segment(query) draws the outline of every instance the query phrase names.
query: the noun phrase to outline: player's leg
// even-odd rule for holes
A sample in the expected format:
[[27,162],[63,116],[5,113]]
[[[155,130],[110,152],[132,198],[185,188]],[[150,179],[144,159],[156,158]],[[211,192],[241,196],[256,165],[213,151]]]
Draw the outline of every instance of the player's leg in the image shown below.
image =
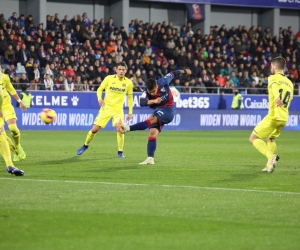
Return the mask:
[[82,155],[88,148],[90,143],[94,138],[101,127],[97,125],[94,124],[91,130],[88,131],[90,132],[88,132],[85,140],[84,145],[77,150],[77,155]]
[[98,114],[95,119],[94,124],[92,128],[87,134],[84,145],[77,150],[77,155],[81,155],[82,154],[87,150],[90,143],[93,140],[100,128],[104,128],[108,122],[111,118],[111,114],[110,116],[109,112],[106,112],[101,108]]
[[156,150],[157,144],[157,139],[158,135],[161,130],[161,127],[158,125],[154,125],[156,126],[151,127],[149,131],[147,148],[147,152],[148,156],[146,160],[138,164],[141,165],[153,165],[154,163],[154,155]]
[[3,126],[1,132],[2,134],[6,139],[9,145],[10,150],[15,153],[17,157],[18,156],[17,153],[16,147],[14,145],[11,139],[9,138],[11,137],[8,137],[4,128]]
[[281,130],[285,125],[287,123],[283,122],[276,122],[275,130],[271,133],[267,139],[267,146],[269,149],[269,150],[273,152],[273,154],[272,159],[267,162],[266,166],[263,170],[263,171],[272,172],[274,171],[276,164],[279,160],[280,158],[278,154],[276,154],[277,146],[275,142],[275,138],[277,138],[280,136]]
[[15,118],[9,118],[5,120],[7,121],[8,127],[11,133],[12,138],[14,142],[15,148],[16,148],[17,154],[15,154],[14,159],[16,161],[21,159],[21,160],[26,158],[26,155],[21,145],[21,134],[16,122],[18,120]]
[[275,140],[275,138],[272,138],[268,137],[267,140],[267,147],[270,148],[268,149],[274,153],[272,154],[276,153],[277,147]]
[[[118,153],[117,152],[118,158],[125,158],[124,154],[123,153],[124,143],[125,137],[123,133],[117,132],[117,137]],[[123,111],[121,112],[115,112],[117,113],[113,115],[112,121],[112,125],[115,127],[117,127],[124,123],[123,118],[124,120],[124,115]]]
[[125,133],[131,131],[140,130],[144,130],[156,124],[166,124],[170,123],[173,119],[175,114],[175,109],[172,107],[169,107],[165,108],[156,108],[152,116],[151,114],[146,121],[134,124],[135,125],[130,126],[126,124],[121,124],[121,126],[118,126],[117,129],[120,133]]
[[6,122],[11,133],[12,138],[14,142],[15,147],[17,151],[17,154],[14,155],[14,161],[18,161],[20,159],[25,159],[26,157],[26,155],[21,145],[21,134],[19,129],[17,126],[17,117],[13,106],[10,103],[3,106],[3,115],[4,119]]
[[129,132],[129,131],[144,130],[148,128],[154,124],[157,124],[158,122],[158,121],[157,117],[153,114],[154,115],[150,115],[145,121],[141,122],[135,124],[130,126],[124,123],[118,124],[117,127],[117,131],[120,133],[124,133],[122,134]]
[[[12,162],[11,155],[8,143],[5,137],[1,132],[0,133],[0,152],[5,162],[8,173],[13,174],[17,176],[22,176],[24,175],[24,171],[20,170],[14,166],[14,165]],[[1,129],[0,131],[3,129],[1,127]]]
[[274,131],[275,127],[271,120],[266,117],[254,128],[254,129],[249,138],[249,142],[262,154],[268,159],[268,165],[270,165],[271,161],[273,158],[274,153],[268,148],[266,143],[263,140],[263,138],[266,138]]

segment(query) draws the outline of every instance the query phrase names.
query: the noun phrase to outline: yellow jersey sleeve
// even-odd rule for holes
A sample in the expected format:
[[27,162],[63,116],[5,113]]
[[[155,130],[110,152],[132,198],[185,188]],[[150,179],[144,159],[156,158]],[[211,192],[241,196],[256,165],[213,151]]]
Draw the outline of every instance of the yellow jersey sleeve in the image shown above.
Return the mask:
[[12,95],[15,95],[17,93],[10,80],[9,76],[5,75],[4,79],[3,77],[4,81],[6,90]]

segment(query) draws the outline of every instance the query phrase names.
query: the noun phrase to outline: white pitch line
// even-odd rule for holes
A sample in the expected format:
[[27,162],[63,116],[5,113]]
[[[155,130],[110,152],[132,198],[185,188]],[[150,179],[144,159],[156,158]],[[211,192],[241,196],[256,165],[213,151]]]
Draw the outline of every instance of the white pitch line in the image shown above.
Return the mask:
[[296,195],[300,195],[300,192],[287,192],[281,191],[259,190],[248,189],[228,188],[209,187],[193,186],[186,186],[174,185],[160,184],[162,185],[156,184],[147,184],[129,183],[125,183],[103,182],[82,181],[64,180],[43,180],[31,179],[27,179],[20,177],[16,177],[18,178],[0,178],[0,180],[18,181],[22,181],[43,182],[51,182],[66,183],[87,184],[92,184],[109,185],[130,186],[135,186],[156,187],[176,188],[193,189],[198,189],[211,190],[228,191],[249,192],[267,193],[274,194]]

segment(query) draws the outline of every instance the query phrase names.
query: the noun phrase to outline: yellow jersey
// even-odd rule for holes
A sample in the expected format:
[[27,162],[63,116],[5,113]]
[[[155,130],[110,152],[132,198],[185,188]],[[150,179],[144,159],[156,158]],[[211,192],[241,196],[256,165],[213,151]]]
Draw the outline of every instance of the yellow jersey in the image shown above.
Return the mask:
[[3,95],[4,99],[3,100],[3,106],[5,106],[7,104],[11,104],[11,99],[10,94],[13,95],[17,94],[15,89],[11,83],[9,76],[5,75],[7,74],[1,74],[0,72],[0,85],[2,85]]
[[[281,73],[277,73],[268,77],[268,87],[269,107],[269,111],[268,115],[271,117],[269,118],[280,121],[288,121],[289,112],[288,110],[291,102],[293,98],[294,89],[293,84],[288,78]],[[280,107],[279,108],[276,104],[276,98],[280,98],[284,105]]]
[[105,99],[104,97],[105,106],[109,106],[113,109],[123,109],[124,102],[125,100],[126,94],[128,94],[128,98],[129,114],[132,114],[133,106],[133,85],[132,81],[125,77],[121,78],[120,78],[116,75],[109,75],[104,79],[97,91],[97,94],[98,100],[102,100],[102,93],[104,89],[105,91]]

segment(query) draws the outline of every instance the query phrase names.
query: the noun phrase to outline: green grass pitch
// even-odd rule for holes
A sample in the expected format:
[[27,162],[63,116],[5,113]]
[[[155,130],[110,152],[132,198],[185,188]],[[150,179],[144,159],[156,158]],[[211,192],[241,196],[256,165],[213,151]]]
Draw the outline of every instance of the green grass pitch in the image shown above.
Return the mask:
[[90,147],[82,156],[76,156],[76,151],[83,143],[87,131],[22,131],[22,142],[28,158],[16,165],[27,173],[25,177],[8,176],[3,163],[0,172],[0,250],[16,249],[29,250],[44,249],[92,249],[144,249],[236,249],[240,250],[300,249],[300,178],[299,155],[299,132],[284,131],[277,141],[278,151],[281,157],[274,173],[270,174],[260,172],[267,161],[248,142],[250,131],[198,131],[192,132],[164,131],[159,137],[154,166],[141,166],[137,164],[146,158],[147,131],[125,134],[125,159],[117,159],[116,134],[112,131],[100,131],[95,138]]

